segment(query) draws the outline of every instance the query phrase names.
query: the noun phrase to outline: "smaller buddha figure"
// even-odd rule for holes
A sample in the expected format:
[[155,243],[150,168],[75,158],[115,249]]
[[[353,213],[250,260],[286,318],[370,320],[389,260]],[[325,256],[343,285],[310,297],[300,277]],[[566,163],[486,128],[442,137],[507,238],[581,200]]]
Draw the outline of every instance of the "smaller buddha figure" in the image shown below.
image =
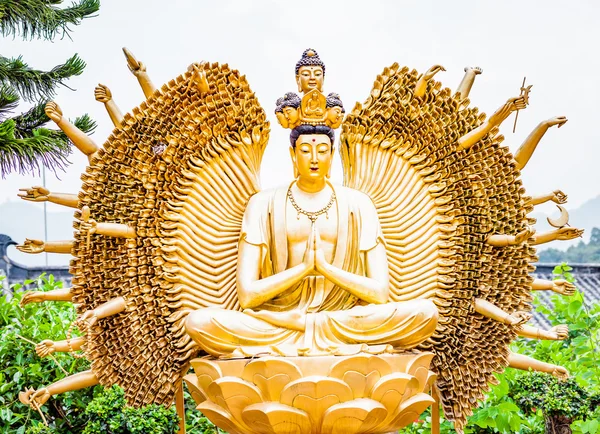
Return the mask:
[[301,107],[302,107],[302,111],[303,117],[308,118],[320,118],[324,117],[325,113],[324,106],[323,108],[322,100],[326,98],[324,96],[319,90],[313,90],[308,93],[303,99]]
[[301,104],[301,100],[299,96],[292,92],[288,92],[281,98],[276,101],[276,106],[275,113],[280,124],[284,128],[295,128],[299,123],[299,109]]
[[325,71],[325,65],[315,50],[311,49],[308,49],[303,52],[301,59],[297,63],[295,69],[296,79],[298,86],[298,91],[305,94],[314,89],[316,89],[321,92],[323,91],[323,86]]
[[326,123],[332,128],[338,128],[342,123],[345,111],[341,100],[339,95],[335,93],[330,93],[326,99],[326,106],[327,110]]

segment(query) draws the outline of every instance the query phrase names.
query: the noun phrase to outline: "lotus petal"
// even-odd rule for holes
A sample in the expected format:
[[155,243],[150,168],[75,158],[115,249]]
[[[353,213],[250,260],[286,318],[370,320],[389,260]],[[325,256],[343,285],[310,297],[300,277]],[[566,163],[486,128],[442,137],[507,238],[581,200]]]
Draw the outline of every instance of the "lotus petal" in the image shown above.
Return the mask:
[[385,426],[378,427],[378,432],[388,432],[397,431],[400,429],[405,427],[415,421],[426,408],[435,403],[435,400],[430,395],[423,393],[419,393],[402,403],[399,408],[395,417],[390,421],[386,421]]
[[335,405],[328,409],[323,416],[323,420],[320,433],[329,434],[366,433],[380,425],[386,419],[388,412],[383,405],[371,399],[363,398]]
[[205,392],[207,389],[209,384],[223,376],[220,368],[217,364],[207,360],[201,359],[195,359],[190,363],[194,369],[195,374],[198,378],[198,387],[202,388]]
[[244,434],[244,431],[240,430],[240,426],[235,422],[230,413],[221,407],[209,401],[205,401],[197,406],[196,409],[203,413],[213,424],[230,434]]
[[187,385],[190,393],[195,402],[199,404],[205,401],[207,397],[203,389],[198,386],[198,377],[194,374],[189,374],[183,378]]
[[379,357],[371,355],[362,355],[362,354],[344,359],[332,366],[329,376],[340,379],[349,385],[352,390],[355,399],[369,396],[374,385],[384,376],[392,373],[391,367],[386,361]]
[[256,359],[245,366],[242,376],[242,379],[254,384],[259,388],[265,401],[279,401],[282,389],[289,383],[302,377],[302,375],[298,367],[290,362],[280,358],[269,358]]
[[307,413],[301,410],[282,404],[271,402],[250,405],[241,413],[245,423],[252,428],[254,432],[261,434],[302,434],[311,432],[311,423]]
[[259,403],[263,401],[260,391],[255,385],[247,383],[241,379],[234,377],[222,377],[209,385],[207,390],[209,399],[214,403],[222,407],[230,413],[239,423],[243,425],[242,411],[248,406],[254,404]]

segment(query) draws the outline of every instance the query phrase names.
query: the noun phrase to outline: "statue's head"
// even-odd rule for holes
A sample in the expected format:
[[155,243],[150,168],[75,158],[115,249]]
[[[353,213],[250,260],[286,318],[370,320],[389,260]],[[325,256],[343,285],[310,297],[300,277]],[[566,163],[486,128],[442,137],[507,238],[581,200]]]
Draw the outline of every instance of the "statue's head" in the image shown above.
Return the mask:
[[313,89],[317,89],[322,92],[325,72],[325,65],[319,57],[317,52],[313,49],[308,49],[303,52],[301,59],[297,63],[295,69],[298,88],[298,92],[306,93]]
[[328,177],[330,172],[333,156],[335,135],[333,129],[325,125],[310,125],[304,124],[293,129],[290,135],[290,153],[294,166],[296,178],[306,178],[311,179]]
[[285,128],[294,128],[299,122],[299,112],[298,112],[301,102],[300,96],[292,92],[287,92],[284,96],[276,101],[276,106],[275,113],[280,124]]

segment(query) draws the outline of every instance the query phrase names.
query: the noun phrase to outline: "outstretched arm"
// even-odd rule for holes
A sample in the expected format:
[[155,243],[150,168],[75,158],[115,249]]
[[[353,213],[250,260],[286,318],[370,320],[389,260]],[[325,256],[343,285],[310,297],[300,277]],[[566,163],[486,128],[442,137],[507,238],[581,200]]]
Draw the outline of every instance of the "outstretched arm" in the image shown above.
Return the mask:
[[45,340],[36,345],[35,349],[36,353],[39,357],[46,357],[56,352],[71,352],[80,350],[86,342],[86,338],[82,336],[69,340],[70,341],[64,340],[55,342],[51,340]]
[[565,194],[560,190],[555,190],[548,194],[536,196],[533,196],[530,201],[531,205],[538,205],[550,201],[552,201],[557,204],[562,204],[566,203],[568,198],[566,194]]
[[47,253],[57,253],[70,254],[72,250],[74,243],[73,241],[51,241],[45,242],[41,240],[30,239],[26,239],[24,243],[15,247],[21,252],[34,254],[46,252]]
[[468,97],[476,76],[482,73],[482,69],[478,67],[464,67],[465,74],[456,92],[460,94],[460,98],[464,99]]
[[568,336],[569,330],[567,325],[562,325],[554,327],[550,330],[545,330],[528,325],[523,325],[516,331],[519,336],[533,339],[552,340],[565,340]]
[[517,169],[521,170],[525,167],[532,155],[541,139],[549,128],[557,124],[559,128],[567,122],[567,118],[563,116],[558,116],[541,122],[529,135],[515,154],[515,159],[517,163]]
[[584,231],[576,228],[568,227],[563,227],[558,229],[539,234],[534,236],[530,242],[531,245],[537,245],[542,244],[556,240],[568,240],[576,238],[582,236]]
[[109,223],[103,222],[99,223],[94,220],[90,220],[86,221],[82,221],[80,225],[80,230],[89,234],[97,234],[121,238],[135,238],[136,234],[135,229],[128,225],[117,223]]
[[124,297],[117,297],[106,302],[91,310],[88,310],[77,319],[77,323],[82,331],[87,333],[98,320],[112,316],[122,312],[126,310],[127,304]]
[[427,88],[427,84],[438,72],[442,71],[446,71],[444,67],[440,65],[434,65],[424,74],[419,78],[415,86],[414,95],[416,97],[420,97],[424,96]]
[[22,392],[19,397],[23,404],[30,405],[35,409],[37,409],[47,402],[51,396],[81,389],[94,386],[99,384],[98,378],[96,376],[91,370],[87,370],[64,378],[44,388],[39,389],[32,393]]
[[502,247],[518,245],[528,240],[532,237],[535,232],[535,230],[531,228],[527,228],[516,235],[504,235],[500,234],[492,235],[487,238],[487,243],[495,247]]
[[510,99],[492,115],[487,119],[478,127],[458,139],[459,149],[467,149],[474,145],[484,137],[495,127],[500,125],[512,112],[526,108],[527,101],[525,96],[521,96]]
[[576,289],[575,285],[563,279],[551,280],[535,279],[531,286],[532,290],[551,290],[558,294],[567,296],[571,296],[575,294]]
[[74,194],[60,193],[52,193],[47,188],[40,186],[36,186],[29,188],[23,188],[19,189],[18,196],[25,200],[35,202],[43,202],[47,201],[53,203],[73,208],[77,208],[78,204],[78,196]]
[[98,151],[99,147],[90,137],[70,122],[64,117],[60,108],[55,102],[46,103],[45,112],[48,117],[55,122],[58,127],[62,130],[78,149],[90,159],[93,154]]
[[146,66],[141,62],[138,61],[128,49],[124,47],[123,51],[127,60],[128,67],[134,76],[137,78],[146,98],[150,98],[156,90],[156,88],[153,84],[146,70]]
[[71,292],[71,288],[66,288],[62,289],[58,289],[46,292],[42,291],[31,291],[25,292],[20,302],[20,306],[22,307],[30,303],[36,303],[46,301],[72,301],[73,294]]
[[482,315],[508,325],[517,325],[527,321],[533,316],[530,313],[518,311],[510,314],[494,304],[486,300],[480,299],[475,299],[474,308],[475,306],[475,311]]
[[526,371],[530,369],[541,372],[545,372],[559,378],[569,378],[569,372],[563,367],[556,365],[539,361],[530,357],[516,353],[510,351],[508,359],[509,365],[510,367]]

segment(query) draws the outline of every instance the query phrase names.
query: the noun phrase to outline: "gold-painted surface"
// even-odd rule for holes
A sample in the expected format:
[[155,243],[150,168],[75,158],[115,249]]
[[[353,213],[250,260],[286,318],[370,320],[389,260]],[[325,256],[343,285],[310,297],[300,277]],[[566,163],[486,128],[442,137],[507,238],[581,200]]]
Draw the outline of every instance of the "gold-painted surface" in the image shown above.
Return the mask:
[[200,410],[215,424],[230,433],[340,433],[348,434],[368,432],[372,434],[394,432],[412,423],[434,400],[429,394],[436,377],[429,369],[433,353],[403,353],[401,354],[376,356],[368,354],[347,356],[299,357],[263,357],[249,361],[243,359],[226,361],[207,358],[191,360],[195,372],[186,376],[185,381]]

